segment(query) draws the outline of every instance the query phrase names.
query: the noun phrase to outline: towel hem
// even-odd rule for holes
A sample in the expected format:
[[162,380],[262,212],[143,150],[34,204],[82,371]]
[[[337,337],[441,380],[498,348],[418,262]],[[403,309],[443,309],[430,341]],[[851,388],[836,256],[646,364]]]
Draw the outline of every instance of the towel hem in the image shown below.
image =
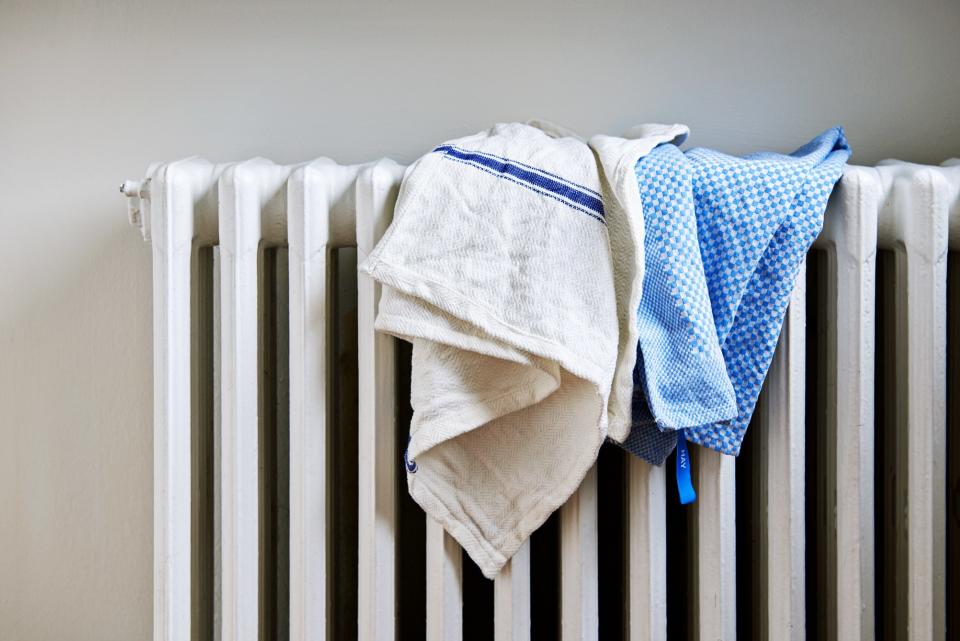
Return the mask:
[[470,556],[488,579],[494,579],[505,564],[531,535],[537,529],[578,490],[584,479],[594,464],[605,437],[602,430],[598,430],[597,444],[589,450],[589,456],[579,458],[578,466],[582,468],[577,474],[567,477],[568,482],[559,485],[560,491],[554,492],[552,496],[561,496],[560,500],[552,500],[548,497],[542,497],[534,507],[519,518],[515,527],[505,527],[501,531],[515,531],[516,535],[510,537],[509,544],[496,547],[485,538],[476,527],[455,518],[440,498],[424,483],[418,482],[414,473],[407,475],[409,493],[427,514],[442,525]]

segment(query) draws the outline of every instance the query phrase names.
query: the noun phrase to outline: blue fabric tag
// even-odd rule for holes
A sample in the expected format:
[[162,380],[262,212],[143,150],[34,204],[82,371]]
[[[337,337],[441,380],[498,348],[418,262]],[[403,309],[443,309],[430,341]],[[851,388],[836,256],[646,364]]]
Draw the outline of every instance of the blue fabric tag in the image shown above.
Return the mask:
[[678,430],[678,436],[676,448],[676,466],[677,486],[681,504],[686,505],[696,501],[696,493],[691,481],[691,463],[684,434],[685,430]]
[[411,434],[408,438],[408,444],[404,451],[403,455],[405,466],[408,472],[412,474],[417,472],[418,467],[416,463],[413,459],[409,458],[409,445],[412,438]]

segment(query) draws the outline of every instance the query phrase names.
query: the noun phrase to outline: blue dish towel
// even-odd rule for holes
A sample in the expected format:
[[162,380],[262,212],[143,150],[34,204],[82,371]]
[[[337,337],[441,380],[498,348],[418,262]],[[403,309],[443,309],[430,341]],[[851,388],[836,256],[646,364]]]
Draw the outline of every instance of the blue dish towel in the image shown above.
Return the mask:
[[851,153],[841,127],[831,128],[791,154],[760,153],[741,158],[702,148],[681,152],[675,145],[662,145],[637,163],[636,171],[643,207],[645,227],[645,273],[638,320],[640,338],[634,375],[633,426],[622,447],[653,464],[661,464],[677,444],[678,429],[684,429],[687,440],[727,454],[737,455],[774,352],[795,278],[809,248],[820,231],[828,198]]

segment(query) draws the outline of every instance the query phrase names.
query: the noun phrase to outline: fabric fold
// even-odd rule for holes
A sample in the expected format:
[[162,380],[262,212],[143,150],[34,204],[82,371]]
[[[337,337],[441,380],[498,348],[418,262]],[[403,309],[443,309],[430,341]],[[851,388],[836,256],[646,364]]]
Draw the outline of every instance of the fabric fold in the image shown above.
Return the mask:
[[[841,128],[832,128],[789,155],[765,152],[738,158],[707,149],[679,150],[667,144],[636,163],[636,174],[646,219],[644,296],[638,311],[640,327],[633,407],[633,428],[621,445],[651,463],[661,464],[677,444],[677,429],[684,429],[687,440],[726,454],[737,455],[774,353],[797,272],[822,226],[827,200],[851,153]],[[696,220],[696,249],[690,241],[690,220]],[[703,280],[707,286],[709,309],[703,299]]]
[[644,247],[644,212],[634,169],[639,160],[663,144],[681,145],[689,134],[689,128],[684,125],[645,124],[632,128],[622,137],[595,135],[588,141],[596,156],[601,173],[604,196],[607,202],[614,204],[617,214],[608,221],[614,269],[614,284],[617,309],[619,340],[617,363],[610,393],[609,410],[609,437],[616,442],[624,441],[632,426],[632,405],[637,344],[639,339],[638,310],[640,304],[645,270]]
[[[444,143],[414,163],[404,176],[391,227],[360,269],[384,285],[375,327],[412,343],[411,403],[414,411],[407,460],[409,494],[461,544],[487,577],[492,578],[535,529],[577,489],[608,433],[611,390],[615,378],[632,377],[635,347],[622,359],[624,317],[635,316],[639,284],[628,280],[612,258],[611,245],[632,256],[625,269],[636,278],[642,271],[642,213],[623,209],[621,189],[636,160],[659,144],[686,134],[685,126],[663,127],[638,140],[610,139],[598,151],[559,127],[500,124],[485,132]],[[629,424],[629,395],[621,380],[618,399],[619,422]]]

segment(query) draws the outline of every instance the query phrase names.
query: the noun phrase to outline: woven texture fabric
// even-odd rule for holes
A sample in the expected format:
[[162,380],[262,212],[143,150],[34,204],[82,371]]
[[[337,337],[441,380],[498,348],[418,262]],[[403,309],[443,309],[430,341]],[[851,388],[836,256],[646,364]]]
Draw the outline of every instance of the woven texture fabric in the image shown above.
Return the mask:
[[[413,410],[406,456],[407,486],[411,497],[459,543],[488,578],[493,578],[522,544],[580,486],[609,430],[608,403],[618,371],[623,371],[622,434],[629,428],[635,345],[622,339],[623,309],[635,312],[642,297],[625,285],[642,280],[641,213],[626,208],[609,184],[635,186],[636,160],[661,144],[686,134],[684,126],[649,126],[642,138],[598,141],[599,152],[580,139],[512,122],[468,137],[446,142],[408,167],[398,195],[393,221],[359,270],[382,284],[375,328],[412,343],[410,404]],[[623,259],[615,265],[610,247],[619,247]]]
[[[675,447],[678,429],[686,429],[686,439],[726,454],[738,454],[775,349],[795,278],[809,248],[822,227],[825,204],[851,153],[842,129],[833,127],[790,155],[765,152],[739,158],[699,147],[683,154],[673,145],[663,145],[637,163],[636,170],[646,224],[644,297],[638,314],[640,331],[633,403],[633,426],[622,447],[652,463],[661,464]],[[709,296],[709,310],[704,306],[701,273]],[[697,252],[691,241],[691,220],[695,220]]]

